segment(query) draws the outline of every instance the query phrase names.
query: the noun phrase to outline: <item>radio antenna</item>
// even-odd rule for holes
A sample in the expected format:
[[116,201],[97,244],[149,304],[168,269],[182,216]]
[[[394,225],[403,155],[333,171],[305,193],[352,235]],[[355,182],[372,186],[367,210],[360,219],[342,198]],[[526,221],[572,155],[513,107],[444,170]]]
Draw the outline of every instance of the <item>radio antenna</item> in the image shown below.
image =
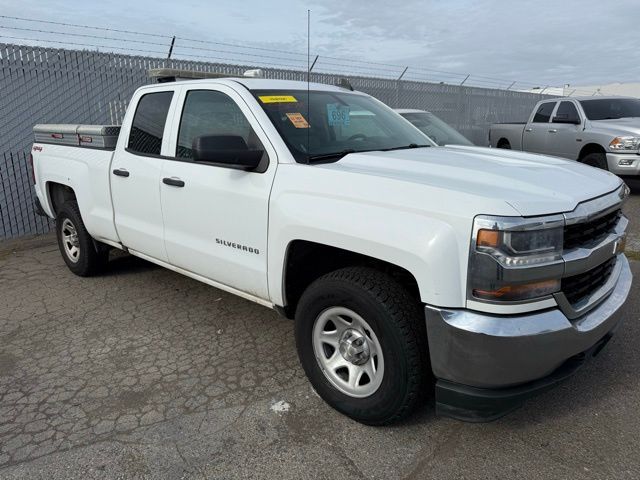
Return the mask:
[[310,119],[310,8],[307,11],[307,164],[310,164],[310,130],[311,126]]

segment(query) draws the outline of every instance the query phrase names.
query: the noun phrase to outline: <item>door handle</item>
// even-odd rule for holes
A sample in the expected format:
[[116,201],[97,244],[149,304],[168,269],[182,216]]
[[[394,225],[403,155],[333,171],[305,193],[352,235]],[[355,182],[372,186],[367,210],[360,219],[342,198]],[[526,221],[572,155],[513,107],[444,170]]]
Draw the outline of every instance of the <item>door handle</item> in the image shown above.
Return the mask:
[[531,132],[534,130],[531,128],[527,128],[526,127],[525,132]]
[[549,129],[548,132],[551,133],[557,133],[557,129]]
[[124,177],[129,177],[130,175],[129,171],[125,170],[127,169],[120,168],[118,169],[114,169],[113,172],[114,175]]
[[185,186],[185,182],[180,179],[176,177],[166,177],[162,180],[164,184],[177,187],[183,187]]

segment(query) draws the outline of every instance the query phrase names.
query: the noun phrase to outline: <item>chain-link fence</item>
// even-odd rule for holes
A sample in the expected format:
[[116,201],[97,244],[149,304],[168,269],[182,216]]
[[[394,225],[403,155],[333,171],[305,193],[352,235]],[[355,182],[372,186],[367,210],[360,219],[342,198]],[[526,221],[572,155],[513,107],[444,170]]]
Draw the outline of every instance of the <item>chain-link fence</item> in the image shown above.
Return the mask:
[[[33,141],[32,126],[39,123],[117,124],[121,122],[129,99],[136,88],[152,81],[148,74],[150,68],[171,68],[223,73],[237,76],[252,66],[173,60],[118,54],[5,44],[0,43],[0,187],[0,240],[30,234],[44,233],[51,228],[52,222],[36,215],[33,206],[31,179],[27,158]],[[524,121],[535,103],[541,99],[540,95],[514,91],[400,80],[349,76],[350,82],[355,89],[369,93],[392,107],[425,109],[431,111],[456,128],[478,145],[486,145],[488,128],[491,123],[505,121]],[[262,68],[267,78],[306,80],[306,71]],[[339,75],[313,72],[311,78],[315,82],[334,84],[340,81]]]

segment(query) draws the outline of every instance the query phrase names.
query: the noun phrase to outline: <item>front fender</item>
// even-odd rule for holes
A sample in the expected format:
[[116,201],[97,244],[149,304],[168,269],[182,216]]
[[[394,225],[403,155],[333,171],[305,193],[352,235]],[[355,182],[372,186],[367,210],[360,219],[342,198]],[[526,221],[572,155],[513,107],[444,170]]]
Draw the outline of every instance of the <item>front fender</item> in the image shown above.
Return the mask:
[[[469,235],[471,227],[468,220],[452,218],[453,222],[459,221],[461,225],[454,225],[448,220],[428,217],[418,210],[397,210],[381,204],[356,203],[351,200],[337,196],[315,196],[305,192],[287,192],[273,202],[270,214],[270,229],[268,255],[269,290],[272,301],[278,305],[285,305],[285,294],[283,284],[287,247],[295,240],[305,240],[362,254],[402,267],[414,276],[419,288],[421,300],[432,305],[464,306]],[[460,232],[465,232],[463,241],[460,237]]]

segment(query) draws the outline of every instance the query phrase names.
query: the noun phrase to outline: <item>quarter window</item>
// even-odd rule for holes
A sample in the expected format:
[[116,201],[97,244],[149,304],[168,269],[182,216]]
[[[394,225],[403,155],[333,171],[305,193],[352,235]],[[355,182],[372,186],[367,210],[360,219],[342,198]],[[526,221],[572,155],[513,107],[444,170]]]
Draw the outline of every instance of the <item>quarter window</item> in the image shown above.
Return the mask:
[[543,103],[538,109],[533,119],[533,123],[548,123],[555,105],[555,102],[550,102],[546,103]]
[[242,137],[249,149],[263,149],[262,145],[249,123],[247,119],[238,106],[230,97],[221,92],[206,90],[192,90],[187,93],[181,118],[175,157],[189,159],[193,157],[192,146],[194,139],[199,136],[208,135],[226,135]]
[[129,149],[138,153],[154,155],[160,155],[163,135],[168,112],[173,95],[172,91],[165,91],[146,94],[142,96],[137,106],[133,121],[128,144]]

